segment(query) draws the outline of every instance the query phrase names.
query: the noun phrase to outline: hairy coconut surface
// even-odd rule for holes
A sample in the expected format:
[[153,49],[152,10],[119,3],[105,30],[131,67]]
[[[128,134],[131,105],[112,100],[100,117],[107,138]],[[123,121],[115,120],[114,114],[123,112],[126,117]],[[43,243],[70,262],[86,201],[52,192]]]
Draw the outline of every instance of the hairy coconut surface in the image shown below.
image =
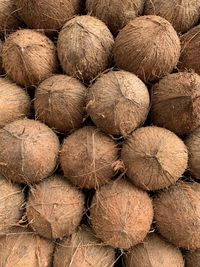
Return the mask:
[[126,180],[116,180],[116,181],[100,188],[96,193],[92,201],[90,212],[92,226],[98,238],[102,239],[104,243],[113,247],[123,249],[127,249],[143,241],[150,229],[153,217],[153,209],[151,200],[147,193],[135,187]]
[[185,259],[186,265],[184,266],[189,267],[200,267],[200,250],[196,250],[194,251],[189,251],[186,255]]
[[171,187],[167,190],[161,193],[154,201],[155,220],[159,231],[161,235],[162,235],[172,243],[178,247],[182,247],[188,249],[200,249],[200,238],[199,234],[200,228],[200,210],[199,206],[200,196],[200,184],[196,183],[185,183],[181,182]]
[[169,21],[173,26],[177,32],[185,32],[189,30],[191,28],[198,22],[199,18],[200,4],[199,0],[167,0],[169,1],[163,0],[146,0],[144,13],[147,15],[157,15],[162,17]]
[[85,16],[78,16],[67,22],[63,27],[59,35],[57,46],[58,51],[58,55],[61,65],[63,69],[68,75],[73,76],[82,80],[88,82],[96,77],[100,73],[106,69],[109,66],[112,55],[111,56],[114,43],[113,37],[111,33],[107,27],[103,22],[96,18],[87,15]]
[[1,0],[0,3],[0,32],[1,34],[5,34],[8,32],[10,32],[17,29],[19,25],[19,21],[17,17],[17,9],[15,4],[15,0]]
[[126,169],[126,173],[130,180],[137,186],[145,190],[156,190],[164,188],[169,186],[177,181],[181,176],[187,168],[188,158],[188,154],[187,149],[182,140],[173,133],[166,129],[152,126],[141,128],[132,133],[132,134],[124,144],[122,150],[121,157],[125,165]]
[[113,33],[116,33],[122,28],[131,20],[142,14],[144,6],[144,0],[91,0],[87,0],[86,3],[86,8],[88,13],[99,18],[101,20],[105,22],[105,23],[108,27]]
[[15,0],[19,15],[20,15],[29,28],[41,29],[52,30],[57,30],[61,28],[64,24],[64,23],[70,19],[79,12],[80,4],[79,0],[24,0]]
[[53,176],[32,187],[29,196],[27,204],[27,216],[30,226],[40,235],[46,238],[53,239],[61,238],[66,235],[68,236],[73,233],[80,223],[84,210],[84,198],[83,194],[73,187],[65,180],[60,176]]
[[87,95],[87,111],[90,116],[95,124],[100,128],[109,134],[123,135],[127,135],[144,122],[147,116],[149,110],[149,106],[150,102],[149,95],[147,88],[143,82],[133,74],[128,72],[122,71],[111,71],[106,74],[103,74],[92,86],[89,91]]
[[132,248],[132,249],[127,256],[126,261],[126,267],[170,267],[184,267],[184,262],[183,257],[179,249],[172,245],[156,234],[149,234],[145,240],[144,239],[143,243],[139,244]]
[[115,260],[115,252],[112,248],[101,243],[101,241],[94,236],[93,232],[88,227],[82,226],[76,233],[72,234],[69,238],[62,241],[57,245],[54,256],[54,267],[64,267],[68,266],[73,267],[110,267],[114,266]]
[[178,62],[180,54],[180,41],[176,32],[170,23],[166,20],[158,16],[151,15],[147,16],[142,16],[131,21],[121,30],[116,39],[114,49],[114,55],[115,61],[118,67],[136,74],[140,78],[145,81],[153,81],[162,77],[171,72]]
[[83,128],[76,131],[65,139],[64,143],[62,147],[60,159],[62,168],[65,176],[71,180],[75,184],[82,188],[97,188],[102,185],[110,181],[110,180],[115,173],[115,168],[118,162],[117,160],[118,156],[118,149],[115,141],[95,127],[87,126]]
[[41,180],[50,175],[54,170],[56,166],[59,149],[59,141],[55,133],[49,128],[45,125],[37,121],[25,119],[26,120],[18,120],[6,125],[4,128],[0,129],[0,173],[7,178],[19,183],[32,183],[37,182]]
[[200,125],[200,75],[193,73],[181,72],[179,73],[171,74],[165,77],[161,80],[153,87],[152,102],[152,119],[154,124],[164,127],[180,135],[189,134],[196,128]]
[[85,106],[86,88],[79,81],[74,78],[64,75],[56,75],[47,79],[40,84],[36,91],[34,104],[37,118],[48,125],[48,126],[57,130],[61,132],[66,132],[71,130],[80,128],[83,122],[85,115]]
[[27,29],[22,29],[24,30],[19,30],[9,36],[6,40],[3,46],[2,58],[3,62],[3,66],[8,75],[17,83],[23,86],[31,86],[36,85],[43,80],[47,78],[51,75],[56,72],[57,68],[57,62],[56,49],[53,43],[49,38],[42,34],[33,30]]

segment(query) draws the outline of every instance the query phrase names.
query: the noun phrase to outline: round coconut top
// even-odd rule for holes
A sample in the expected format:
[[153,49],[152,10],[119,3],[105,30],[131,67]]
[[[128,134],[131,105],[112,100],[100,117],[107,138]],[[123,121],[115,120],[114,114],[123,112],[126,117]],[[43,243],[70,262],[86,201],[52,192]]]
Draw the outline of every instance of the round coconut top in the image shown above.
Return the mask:
[[103,74],[92,86],[89,91],[87,97],[87,111],[90,116],[95,124],[104,131],[110,134],[123,135],[125,136],[130,133],[144,122],[147,116],[149,109],[150,100],[149,95],[147,88],[143,82],[133,74],[128,72],[122,71],[111,71],[106,74]]
[[49,128],[45,125],[37,121],[24,119],[26,120],[18,120],[9,124],[7,124],[4,128],[0,129],[0,173],[7,178],[19,183],[26,183],[30,184],[41,180],[50,175],[56,168],[59,149],[59,141],[55,133]]
[[194,251],[189,251],[186,255],[185,259],[186,265],[184,266],[189,267],[200,267],[200,250],[196,250]]
[[65,266],[75,267],[79,266],[84,267],[110,267],[114,266],[115,260],[115,252],[112,248],[101,243],[101,241],[94,236],[93,232],[88,227],[82,226],[78,231],[73,234],[67,239],[65,239],[58,244],[55,251],[54,258],[54,267],[67,267]]
[[8,32],[10,32],[17,29],[19,25],[19,21],[17,17],[17,9],[15,5],[15,1],[13,0],[1,0],[0,3],[0,33],[5,35]]
[[2,58],[3,62],[3,66],[8,75],[17,83],[23,86],[31,86],[36,85],[40,82],[48,77],[57,71],[57,62],[56,49],[53,43],[49,38],[42,34],[33,30],[27,29],[23,29],[17,31],[9,36],[6,40],[3,46]]
[[73,187],[65,180],[60,176],[53,176],[45,180],[31,188],[31,189],[27,203],[27,216],[30,226],[40,235],[46,238],[53,239],[61,238],[66,235],[68,236],[73,233],[80,223],[84,210],[84,198],[83,194]]
[[135,187],[126,180],[117,180],[114,182],[106,185],[100,188],[96,193],[93,199],[90,211],[91,223],[95,232],[97,237],[101,239],[105,244],[122,249],[128,249],[143,241],[150,229],[153,217],[153,209],[151,200],[147,193]]
[[42,29],[52,31],[60,29],[64,24],[64,23],[70,19],[79,12],[80,4],[79,0],[33,0],[29,1],[25,0],[15,0],[19,15],[20,15],[29,28]]
[[144,239],[143,243],[139,244],[132,248],[126,259],[126,267],[150,267],[148,266],[155,267],[161,266],[164,267],[184,267],[184,262],[183,257],[179,249],[172,245],[156,234],[149,234],[145,240]]
[[112,32],[116,34],[122,28],[131,20],[142,14],[144,5],[144,0],[117,0],[119,1],[111,0],[86,0],[86,8],[87,12],[94,16],[98,17],[100,19],[105,22],[105,23]]
[[100,186],[109,182],[113,175],[115,174],[118,163],[118,149],[116,144],[114,140],[110,137],[101,132],[97,127],[87,126],[83,128],[76,131],[65,139],[64,143],[62,147],[60,158],[62,168],[66,177],[70,179],[74,184],[82,188],[97,188]]
[[79,81],[74,78],[64,75],[56,75],[47,79],[40,84],[36,91],[35,96],[35,100],[34,104],[37,118],[51,127],[55,129],[60,132],[65,132],[80,128],[83,122],[85,115],[85,104],[86,88]]
[[170,241],[172,243],[178,247],[182,247],[188,249],[200,249],[200,238],[199,234],[200,230],[200,210],[199,206],[200,198],[200,184],[196,183],[185,183],[181,182],[171,187],[167,190],[160,193],[160,194],[154,201],[155,220],[160,234]]
[[156,16],[142,16],[131,21],[121,30],[116,39],[115,44],[114,51],[114,55],[115,61],[118,67],[123,69],[134,73],[140,78],[145,81],[153,81],[158,79],[162,77],[171,72],[178,62],[180,55],[180,41],[178,36],[176,32],[172,26],[168,21],[163,18]]
[[166,129],[158,127],[152,126],[141,128],[132,133],[132,134],[127,140],[124,144],[122,150],[121,157],[125,165],[127,175],[132,182],[137,186],[145,190],[156,190],[164,188],[169,186],[177,181],[181,176],[187,168],[188,158],[188,154],[187,149],[182,140],[173,133]]
[[200,125],[200,75],[193,73],[181,72],[179,73],[171,74],[165,77],[161,80],[153,87],[152,102],[152,119],[154,124],[164,127],[180,135],[190,134],[192,131]]
[[111,33],[105,24],[97,18],[86,15],[87,16],[78,16],[67,22],[63,27],[59,34],[57,46],[58,51],[58,55],[61,65],[63,69],[68,75],[73,76],[82,80],[83,81],[88,82],[95,78],[99,74],[106,69],[109,65],[111,60],[114,41],[113,37]]
[[200,4],[199,0],[167,0],[169,1],[163,0],[146,0],[144,13],[147,15],[157,15],[162,17],[169,21],[173,26],[177,32],[185,32],[189,30],[191,28],[198,22],[200,14],[199,15],[200,8]]

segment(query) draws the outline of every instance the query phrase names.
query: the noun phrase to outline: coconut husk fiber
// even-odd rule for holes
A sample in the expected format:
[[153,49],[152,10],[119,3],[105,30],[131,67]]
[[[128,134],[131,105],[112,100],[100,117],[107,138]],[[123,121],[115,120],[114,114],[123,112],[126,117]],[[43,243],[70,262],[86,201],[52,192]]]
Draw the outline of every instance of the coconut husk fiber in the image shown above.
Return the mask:
[[19,20],[17,14],[17,9],[14,0],[1,0],[0,3],[0,33],[1,35],[5,35],[7,33],[11,32],[15,30],[19,27]]
[[191,251],[187,252],[185,259],[185,266],[188,267],[200,267],[200,250],[193,250],[195,251]]

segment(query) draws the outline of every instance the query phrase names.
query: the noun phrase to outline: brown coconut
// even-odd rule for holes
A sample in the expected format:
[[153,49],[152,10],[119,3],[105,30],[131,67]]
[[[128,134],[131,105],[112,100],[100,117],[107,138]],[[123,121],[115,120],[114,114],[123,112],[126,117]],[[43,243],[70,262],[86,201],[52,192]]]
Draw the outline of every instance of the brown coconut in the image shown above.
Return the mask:
[[158,79],[162,77],[171,72],[178,62],[180,54],[180,43],[179,38],[176,32],[172,26],[168,21],[163,18],[156,16],[142,16],[131,21],[121,30],[117,37],[115,42],[114,53],[115,62],[119,68],[135,73],[138,77],[145,81],[153,81]]
[[153,87],[152,102],[152,119],[154,124],[160,126],[164,127],[180,135],[186,135],[192,132],[196,128],[200,125],[200,75],[193,73],[181,72],[179,73],[171,74],[165,77],[161,80]]
[[26,211],[29,224],[32,228],[37,233],[42,236],[49,239],[54,239],[61,238],[66,235],[68,236],[74,232],[80,223],[84,210],[84,198],[83,194],[73,187],[65,180],[60,176],[53,176],[32,187],[28,198]]
[[97,188],[102,185],[110,181],[116,170],[119,162],[117,161],[118,155],[118,149],[115,141],[95,127],[87,126],[83,128],[76,131],[65,139],[64,143],[62,147],[60,156],[61,164],[65,176],[70,179],[72,183],[82,188]]
[[8,32],[9,32],[13,31],[17,29],[19,25],[19,21],[17,17],[17,9],[14,0],[1,0],[0,3],[0,33],[4,35]]
[[74,78],[64,75],[56,75],[47,79],[40,84],[36,91],[34,104],[37,118],[41,121],[47,124],[49,127],[54,128],[58,131],[65,132],[80,128],[83,122],[85,115],[85,104],[86,88],[79,81]]
[[0,39],[0,75],[4,75],[5,73],[5,72],[3,68],[2,57],[3,43]]
[[63,27],[59,35],[57,46],[59,60],[63,69],[68,75],[73,76],[82,80],[83,81],[88,82],[94,78],[108,67],[110,63],[111,57],[114,41],[112,34],[104,23],[96,18],[89,16],[78,16],[66,23]]
[[200,250],[196,250],[194,251],[189,251],[186,255],[185,259],[186,265],[184,266],[189,267],[200,267]]
[[105,22],[105,23],[108,27],[113,33],[116,33],[122,28],[131,20],[136,18],[137,16],[142,15],[144,4],[144,0],[117,0],[119,1],[113,0],[86,0],[86,8],[88,13],[99,18],[100,19]]
[[29,28],[39,29],[54,30],[58,30],[63,26],[65,22],[72,18],[74,15],[78,13],[80,8],[80,4],[79,0],[28,0],[30,1],[24,0],[15,0],[18,9],[18,13]]
[[200,14],[200,4],[199,0],[175,0],[177,1],[171,0],[146,0],[144,13],[147,15],[157,15],[162,17],[169,21],[173,26],[177,32],[185,32],[189,30],[191,28],[198,22]]
[[114,182],[100,188],[96,193],[92,201],[91,210],[90,208],[91,223],[95,232],[97,237],[101,239],[105,244],[122,249],[128,249],[133,246],[134,246],[143,241],[150,229],[153,217],[153,209],[151,200],[147,193],[135,187],[127,181],[118,179]]
[[149,234],[146,239],[142,243],[135,246],[129,253],[126,258],[126,267],[180,267],[184,267],[184,262],[183,257],[179,249],[172,245],[156,234]]
[[78,266],[85,267],[110,267],[114,266],[115,260],[115,252],[112,248],[101,243],[101,241],[94,236],[93,232],[88,227],[82,226],[77,232],[73,234],[67,239],[65,239],[58,244],[57,245],[54,256],[54,267],[64,267],[68,266],[73,267],[80,267]]
[[51,75],[56,72],[57,68],[57,62],[56,49],[52,41],[44,35],[40,33],[33,30],[27,29],[22,29],[24,30],[19,30],[9,36],[5,42],[3,48],[2,58],[3,62],[3,66],[8,75],[17,83],[23,86],[31,86],[36,85],[43,80],[47,78]]
[[199,234],[200,230],[200,210],[199,206],[200,198],[200,184],[196,183],[185,183],[181,182],[171,187],[167,190],[161,193],[154,201],[155,220],[156,222],[157,228],[162,236],[178,247],[182,247],[188,249],[200,249],[200,238]]
[[95,124],[100,128],[109,134],[120,135],[126,135],[130,133],[144,122],[147,116],[149,110],[149,106],[150,102],[149,95],[147,88],[143,82],[133,74],[128,72],[122,71],[111,71],[106,74],[103,74],[94,84],[89,91],[87,97],[87,111],[90,116]]
[[55,133],[49,128],[45,125],[37,121],[24,119],[26,120],[18,120],[9,124],[7,124],[4,128],[0,129],[0,173],[7,178],[12,180],[18,183],[32,183],[37,182],[45,178],[50,175],[56,168],[59,149],[59,141]]

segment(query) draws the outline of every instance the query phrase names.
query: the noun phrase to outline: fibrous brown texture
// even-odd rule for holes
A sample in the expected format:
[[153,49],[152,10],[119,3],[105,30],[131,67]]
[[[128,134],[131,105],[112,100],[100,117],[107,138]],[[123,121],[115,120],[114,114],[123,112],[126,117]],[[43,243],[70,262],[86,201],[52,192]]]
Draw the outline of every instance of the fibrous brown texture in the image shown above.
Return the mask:
[[0,75],[6,74],[5,73],[5,72],[3,68],[2,57],[3,43],[0,39]]
[[41,83],[36,91],[34,104],[37,118],[48,125],[49,127],[54,128],[60,132],[64,132],[79,128],[82,124],[85,116],[85,104],[86,88],[79,81],[74,78],[64,75],[56,75],[47,79]]
[[68,236],[73,233],[80,223],[84,210],[84,198],[83,194],[73,187],[65,180],[60,176],[53,176],[32,187],[30,192],[27,204],[27,216],[30,226],[40,235],[46,238],[50,239],[54,239],[61,238],[66,235]]
[[164,127],[180,135],[189,134],[196,128],[200,125],[200,75],[193,73],[181,72],[179,73],[171,74],[167,76],[161,80],[153,87],[152,102],[152,119],[154,124]]
[[95,237],[92,231],[88,228],[82,226],[76,233],[72,234],[69,238],[62,241],[57,245],[54,257],[54,267],[64,267],[68,266],[73,267],[110,267],[114,266],[115,260],[115,254],[114,249],[101,243],[101,241]]
[[23,86],[31,86],[36,85],[43,80],[47,78],[51,75],[56,72],[57,68],[57,62],[56,49],[52,41],[44,35],[36,31],[27,29],[22,29],[24,30],[19,30],[9,36],[5,42],[3,46],[2,61],[3,59],[3,66],[8,75],[17,83]]
[[57,137],[53,131],[45,125],[37,121],[23,119],[25,120],[18,120],[6,125],[4,128],[0,129],[0,173],[7,178],[19,183],[32,183],[37,182],[45,178],[51,174],[54,170],[56,166],[59,149],[59,141]]
[[17,29],[19,25],[19,22],[17,16],[17,9],[15,5],[15,0],[1,0],[0,3],[0,32],[3,34],[7,34],[5,33],[10,32]]
[[185,32],[189,30],[191,28],[198,22],[200,15],[200,4],[199,0],[175,0],[177,1],[171,0],[146,0],[144,13],[147,15],[157,15],[162,17],[169,21],[173,26],[177,32]]
[[79,12],[80,4],[79,0],[23,0],[15,0],[17,8],[18,8],[18,12],[21,17],[25,22],[29,28],[42,29],[53,30],[57,30],[61,28],[64,24],[64,23],[70,19]]
[[88,93],[87,98],[87,111],[90,116],[95,124],[100,128],[106,132],[110,134],[122,135],[126,135],[142,124],[145,120],[149,110],[149,106],[150,102],[149,95],[147,88],[143,82],[133,74],[128,72],[122,71],[111,71],[106,74],[103,74],[95,83],[91,88]]
[[148,190],[156,190],[164,188],[169,186],[177,181],[185,171],[187,167],[188,158],[188,154],[187,149],[182,140],[178,138],[175,134],[171,132],[166,129],[152,126],[138,129],[133,133],[123,145],[121,157],[125,165],[126,169],[126,173],[130,180],[137,186],[143,189]]
[[118,156],[118,149],[116,143],[108,136],[103,133],[98,129],[91,126],[87,126],[83,128],[76,131],[65,139],[61,152],[61,165],[65,175],[68,178],[76,185],[82,188],[97,188],[102,185],[110,181],[115,172],[115,168],[118,162],[117,160]]
[[122,28],[131,20],[142,14],[144,5],[144,0],[86,0],[86,8],[88,12],[92,15],[97,17],[103,21],[113,33],[116,33]]
[[200,208],[199,204],[200,200],[200,184],[196,183],[185,183],[181,182],[171,187],[167,190],[161,193],[154,201],[155,220],[160,234],[170,241],[172,243],[178,247],[182,247],[188,249],[200,249],[200,238],[199,234],[200,230]]
[[63,69],[68,75],[73,76],[82,80],[88,82],[96,77],[100,73],[106,69],[109,65],[111,59],[111,55],[114,43],[114,40],[112,34],[104,23],[96,18],[89,16],[78,16],[66,23],[62,29],[59,35],[57,46],[58,52],[58,56]]
[[133,248],[127,256],[126,261],[126,267],[180,267],[184,267],[184,262],[183,257],[179,249],[177,248],[173,245],[169,243],[156,234],[151,234],[149,235],[148,235],[144,242],[134,247]]
[[127,249],[143,241],[147,234],[150,228],[152,222],[153,214],[153,209],[151,200],[147,193],[137,188],[132,185],[127,181],[123,180],[118,180],[114,182],[104,186],[99,189],[96,193],[93,199],[90,211],[91,221],[92,225],[97,237],[103,240],[104,243],[111,246],[122,249]]
[[186,265],[184,266],[189,267],[200,267],[200,250],[196,250],[194,251],[189,251],[186,255],[186,259],[185,257],[186,263]]
[[3,78],[0,78],[0,127],[2,127],[9,123],[21,118],[22,118],[28,115],[30,108],[30,99],[27,93],[21,88],[15,84],[8,80]]
[[180,43],[179,38],[176,32],[170,23],[166,20],[158,16],[142,16],[131,21],[121,30],[116,39],[115,44],[114,51],[114,55],[115,61],[118,67],[131,72],[135,73],[140,78],[145,81],[153,81],[158,79],[162,77],[171,72],[178,62],[180,54]]

